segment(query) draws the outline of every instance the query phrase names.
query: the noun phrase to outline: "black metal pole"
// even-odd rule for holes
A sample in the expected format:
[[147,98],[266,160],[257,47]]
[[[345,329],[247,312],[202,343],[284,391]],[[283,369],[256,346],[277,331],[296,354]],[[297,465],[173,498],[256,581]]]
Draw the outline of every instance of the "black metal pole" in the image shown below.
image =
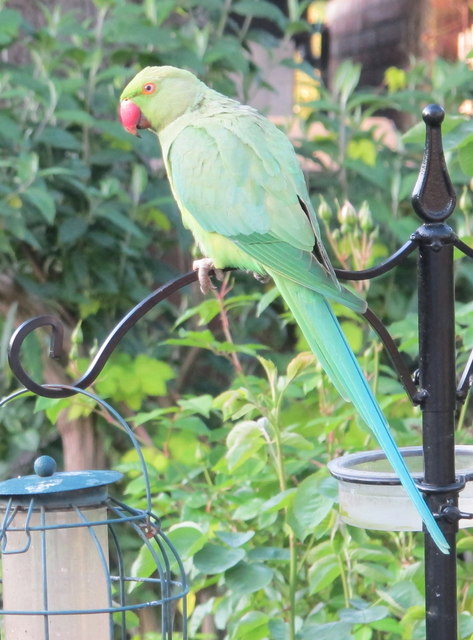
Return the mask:
[[[459,487],[456,483],[455,470],[455,445],[454,440],[456,396],[454,286],[453,262],[454,232],[444,221],[451,213],[455,205],[455,198],[445,165],[442,150],[440,127],[444,115],[442,109],[436,105],[431,105],[424,110],[423,115],[427,128],[425,155],[418,181],[413,194],[413,205],[419,215],[426,221],[414,235],[419,245],[418,275],[419,329],[419,382],[425,396],[421,405],[423,414],[424,490],[428,504],[433,512],[439,514],[445,506],[457,507]],[[449,556],[440,552],[427,533],[425,539],[426,640],[457,640],[456,567],[456,536],[458,522],[454,517],[452,522],[444,516],[439,523],[450,545]]]
[[[418,267],[419,279],[419,327],[420,385],[427,393],[422,405],[423,415],[424,483],[426,489],[432,489],[427,495],[428,504],[434,513],[439,513],[444,504],[457,505],[458,490],[449,489],[455,482],[454,439],[455,387],[453,289],[453,244],[448,240],[449,228],[442,224],[430,229],[428,224],[420,231],[425,233],[420,246]],[[440,525],[445,534],[451,550],[449,556],[440,552],[428,534],[425,539],[425,573],[427,640],[452,640],[457,638],[456,567],[456,555],[455,551],[457,523],[441,519]]]

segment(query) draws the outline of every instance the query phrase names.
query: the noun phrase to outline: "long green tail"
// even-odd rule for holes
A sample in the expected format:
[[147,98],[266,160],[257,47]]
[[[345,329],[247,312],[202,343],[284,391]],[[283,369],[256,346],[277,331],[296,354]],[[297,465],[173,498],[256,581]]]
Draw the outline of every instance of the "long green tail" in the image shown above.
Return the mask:
[[377,402],[343,333],[338,321],[329,304],[322,296],[274,273],[271,273],[277,287],[287,304],[315,355],[339,392],[346,399],[351,401],[367,425],[371,429],[421,517],[430,535],[440,550],[445,554],[449,554],[449,546],[435,519],[414,482],[391,434],[385,417]]

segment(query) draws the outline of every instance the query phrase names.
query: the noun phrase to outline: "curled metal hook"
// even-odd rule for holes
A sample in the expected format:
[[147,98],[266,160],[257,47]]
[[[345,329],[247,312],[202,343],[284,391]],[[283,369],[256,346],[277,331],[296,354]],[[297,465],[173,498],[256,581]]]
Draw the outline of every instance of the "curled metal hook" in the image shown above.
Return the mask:
[[160,302],[185,286],[197,280],[197,272],[192,271],[177,277],[154,291],[127,313],[106,338],[95,357],[84,374],[69,387],[57,385],[43,385],[36,382],[30,377],[21,364],[20,351],[23,343],[27,336],[38,328],[50,326],[52,330],[50,345],[49,356],[53,358],[59,357],[62,351],[64,331],[63,326],[59,319],[51,315],[38,316],[23,323],[14,333],[10,342],[8,354],[9,364],[14,374],[26,389],[40,396],[52,398],[63,398],[71,396],[78,392],[75,388],[84,389],[93,383],[104,367],[108,359],[122,338],[136,323],[140,319]]
[[[42,315],[26,321],[19,326],[13,334],[10,343],[8,353],[8,359],[11,370],[18,379],[29,390],[40,395],[45,395],[43,392],[44,387],[32,380],[22,367],[20,356],[21,347],[24,341],[30,333],[38,328],[50,326],[52,329],[49,352],[49,357],[54,358],[58,358],[62,352],[64,333],[64,329],[62,323],[57,317],[50,315]],[[62,397],[57,395],[50,396],[47,397]]]

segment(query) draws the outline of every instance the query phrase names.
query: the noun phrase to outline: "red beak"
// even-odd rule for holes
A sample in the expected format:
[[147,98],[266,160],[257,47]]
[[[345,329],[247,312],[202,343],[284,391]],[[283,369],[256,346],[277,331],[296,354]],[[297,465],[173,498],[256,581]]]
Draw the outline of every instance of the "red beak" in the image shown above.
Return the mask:
[[143,115],[140,109],[136,104],[129,100],[124,100],[120,102],[119,113],[120,120],[122,125],[126,131],[138,137],[138,129],[142,129],[150,127],[150,123]]

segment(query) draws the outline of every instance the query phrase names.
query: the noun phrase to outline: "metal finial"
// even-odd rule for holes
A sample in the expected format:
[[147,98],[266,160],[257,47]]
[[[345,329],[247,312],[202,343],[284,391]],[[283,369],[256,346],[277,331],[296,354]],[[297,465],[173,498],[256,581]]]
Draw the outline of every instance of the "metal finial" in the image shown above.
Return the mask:
[[55,473],[57,469],[57,464],[53,457],[46,455],[44,455],[37,458],[34,463],[34,470],[37,475],[41,477],[50,477]]
[[424,108],[422,114],[426,127],[426,139],[423,160],[417,181],[412,194],[412,205],[417,214],[426,222],[441,222],[450,216],[455,207],[456,198],[446,165],[442,147],[441,126],[445,113],[442,107],[436,104],[430,104]]
[[436,104],[429,104],[423,109],[422,114],[423,119],[427,126],[440,126],[444,119],[445,115],[445,111],[440,105]]

